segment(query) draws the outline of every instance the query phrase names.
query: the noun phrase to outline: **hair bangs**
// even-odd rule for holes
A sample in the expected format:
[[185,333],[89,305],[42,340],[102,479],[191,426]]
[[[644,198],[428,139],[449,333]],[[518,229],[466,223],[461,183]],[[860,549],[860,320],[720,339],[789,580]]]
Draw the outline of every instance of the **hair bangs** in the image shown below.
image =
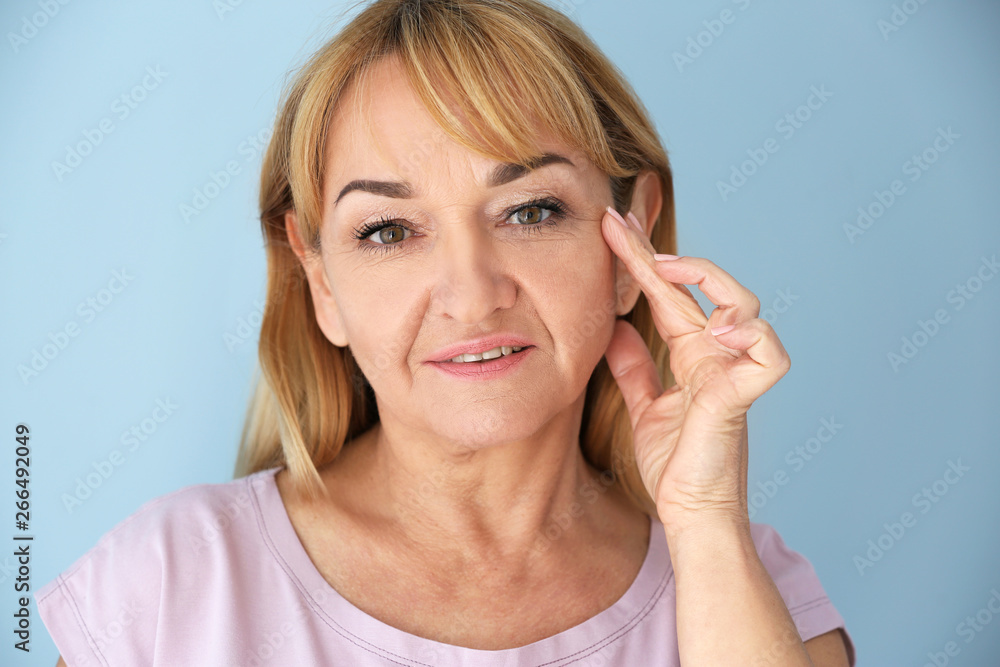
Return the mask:
[[489,159],[526,164],[539,156],[539,139],[543,133],[551,133],[570,146],[584,151],[595,165],[610,176],[626,175],[615,161],[590,90],[565,54],[567,45],[557,41],[557,32],[533,16],[480,6],[476,12],[463,12],[450,2],[426,5],[418,18],[402,12],[394,52],[400,54],[412,87],[439,126],[456,143]]

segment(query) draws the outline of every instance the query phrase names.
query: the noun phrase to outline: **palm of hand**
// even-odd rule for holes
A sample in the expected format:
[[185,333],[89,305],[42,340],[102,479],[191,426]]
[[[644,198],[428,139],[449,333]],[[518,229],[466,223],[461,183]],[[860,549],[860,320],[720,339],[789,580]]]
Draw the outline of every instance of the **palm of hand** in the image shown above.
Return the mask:
[[[715,264],[704,258],[684,257],[670,261],[657,261],[648,238],[608,215],[602,228],[614,252],[620,257],[649,300],[655,325],[670,351],[670,370],[677,383],[664,391],[655,363],[642,337],[629,323],[619,319],[605,354],[610,368],[621,390],[630,415],[636,461],[644,483],[664,523],[680,525],[713,514],[746,521],[746,477],[748,450],[746,413],[752,403],[780,379],[791,365],[787,354],[768,322],[759,319],[759,302],[753,294]],[[707,317],[685,284],[695,284],[718,307]],[[735,323],[723,328],[723,322]]]

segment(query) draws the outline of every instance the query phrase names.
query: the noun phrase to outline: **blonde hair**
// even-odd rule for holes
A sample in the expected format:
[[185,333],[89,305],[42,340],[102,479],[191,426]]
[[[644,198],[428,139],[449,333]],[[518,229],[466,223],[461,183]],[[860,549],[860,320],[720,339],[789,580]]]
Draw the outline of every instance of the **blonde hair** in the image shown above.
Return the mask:
[[[664,202],[650,235],[657,252],[677,253],[671,166],[647,112],[622,74],[579,27],[566,16],[536,0],[377,0],[363,10],[301,68],[288,86],[262,166],[259,203],[268,264],[268,286],[259,345],[260,374],[248,409],[235,471],[237,477],[277,466],[287,466],[295,488],[311,499],[326,494],[317,469],[335,459],[344,445],[379,421],[374,395],[348,348],[332,345],[318,326],[303,268],[288,242],[284,213],[295,210],[299,235],[309,247],[318,250],[328,124],[349,83],[364,81],[365,74],[385,56],[399,56],[411,85],[448,138],[492,160],[528,164],[540,155],[533,142],[539,130],[533,119],[544,119],[550,130],[585,153],[609,177],[615,209],[627,211],[638,172],[650,169],[659,176]],[[582,454],[595,469],[609,471],[638,508],[655,517],[655,505],[644,488],[634,459],[630,421],[619,389],[603,357],[588,382],[580,432]],[[666,387],[674,383],[668,367],[668,349],[656,330],[647,299],[641,292],[634,308],[624,317],[643,336]],[[442,96],[443,91],[462,105],[461,118]],[[545,94],[517,94],[538,89]]]

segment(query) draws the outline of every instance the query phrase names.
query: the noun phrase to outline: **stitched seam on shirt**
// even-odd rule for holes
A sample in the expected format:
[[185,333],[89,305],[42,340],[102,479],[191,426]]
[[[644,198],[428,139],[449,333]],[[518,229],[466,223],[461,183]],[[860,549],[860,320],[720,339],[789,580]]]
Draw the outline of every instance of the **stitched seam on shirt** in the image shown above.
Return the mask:
[[829,605],[832,606],[828,600],[825,600],[809,607],[804,609],[799,609],[793,613],[793,617],[800,617],[810,612],[821,608]]
[[[90,562],[92,554],[86,558],[81,558],[57,577],[60,583],[51,591],[44,596],[36,599],[36,605],[57,592],[62,593],[72,610],[79,627],[84,634],[91,648],[104,665],[110,665],[89,630],[75,600],[66,588],[68,579],[75,575],[83,566]],[[102,546],[107,539],[130,523],[172,497],[185,492],[194,490],[200,485],[190,485],[146,502],[138,511],[126,518],[98,540],[94,547]]]
[[[369,648],[364,640],[359,637],[354,641],[354,635],[328,617],[323,610],[316,605],[304,586],[278,552],[264,522],[257,491],[248,479],[247,484],[250,488],[259,530],[266,545],[283,570],[303,596],[310,607],[322,621],[343,637],[360,648],[397,664],[432,666],[426,663],[415,661],[377,647]],[[536,666],[543,667],[559,663],[571,664],[597,652],[632,631],[650,613],[668,586],[673,575],[672,571],[661,580],[659,587],[655,590],[646,604],[635,616],[609,635],[590,646],[573,653]],[[407,662],[401,664],[388,656],[396,657]],[[573,659],[567,663],[566,659]]]
[[68,583],[65,577],[59,574],[60,582],[57,588],[63,595],[71,609],[79,627],[83,633],[88,643],[103,665],[111,665],[101,651],[88,628],[84,619],[80,612],[75,600],[66,587]]
[[[402,665],[421,665],[425,667],[434,667],[426,663],[417,662],[373,646],[369,648],[364,640],[359,637],[355,640],[355,636],[326,615],[323,611],[314,601],[301,582],[281,556],[273,545],[273,541],[263,521],[263,514],[260,507],[260,500],[257,494],[257,490],[247,477],[247,485],[250,489],[251,495],[254,505],[258,528],[265,543],[272,555],[303,597],[318,618],[345,639],[358,647],[383,659]],[[398,658],[407,662],[398,662],[391,657]],[[265,480],[264,483],[276,483],[276,481]]]
[[[163,502],[171,498],[176,495],[189,491],[195,490],[199,485],[195,484],[175,490],[165,495],[150,500],[145,503],[134,513],[124,519],[99,539],[94,547],[102,546],[110,537],[141,516],[147,513]],[[79,569],[89,562],[92,557],[92,553],[87,558],[83,558],[72,564],[63,573],[67,577],[71,576]]]
[[[636,628],[640,623],[653,609],[666,590],[673,575],[672,569],[662,580],[645,605],[633,618],[628,620],[625,624],[604,638],[588,647],[550,662],[542,663],[536,667],[543,667],[557,663],[570,664],[577,662],[617,641]],[[573,658],[572,662],[563,663],[562,661]]]
[[796,613],[810,610],[811,609],[829,603],[829,598],[825,595],[789,608],[789,613]]

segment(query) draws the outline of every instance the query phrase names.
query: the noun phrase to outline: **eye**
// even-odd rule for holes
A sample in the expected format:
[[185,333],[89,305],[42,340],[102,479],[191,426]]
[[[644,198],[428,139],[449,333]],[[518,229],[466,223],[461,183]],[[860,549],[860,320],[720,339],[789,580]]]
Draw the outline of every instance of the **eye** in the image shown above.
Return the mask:
[[[389,251],[392,246],[399,245],[403,238],[403,231],[410,231],[393,219],[382,218],[375,222],[367,223],[355,231],[354,237],[359,240],[359,247],[367,251],[377,250],[383,252]],[[370,237],[377,238],[377,242],[368,243],[364,241]],[[386,230],[393,230],[390,232],[382,233]]]
[[566,212],[566,208],[559,200],[552,198],[544,198],[544,199],[528,202],[514,209],[507,218],[514,218],[518,220],[517,226],[523,227],[527,233],[540,232],[545,228],[558,224],[559,220]]
[[[537,205],[526,206],[517,210],[512,217],[515,217],[519,223],[530,225],[534,225],[546,219],[552,214],[553,210]],[[547,212],[549,215],[542,215]]]
[[[554,198],[548,197],[542,199],[530,201],[505,211],[505,220],[514,220],[514,225],[529,233],[541,232],[543,228],[555,225],[567,210],[562,202]],[[413,232],[396,220],[387,218],[382,218],[377,221],[364,224],[352,234],[359,242],[359,248],[368,251],[388,252],[401,245],[408,236],[404,236],[404,232]]]

